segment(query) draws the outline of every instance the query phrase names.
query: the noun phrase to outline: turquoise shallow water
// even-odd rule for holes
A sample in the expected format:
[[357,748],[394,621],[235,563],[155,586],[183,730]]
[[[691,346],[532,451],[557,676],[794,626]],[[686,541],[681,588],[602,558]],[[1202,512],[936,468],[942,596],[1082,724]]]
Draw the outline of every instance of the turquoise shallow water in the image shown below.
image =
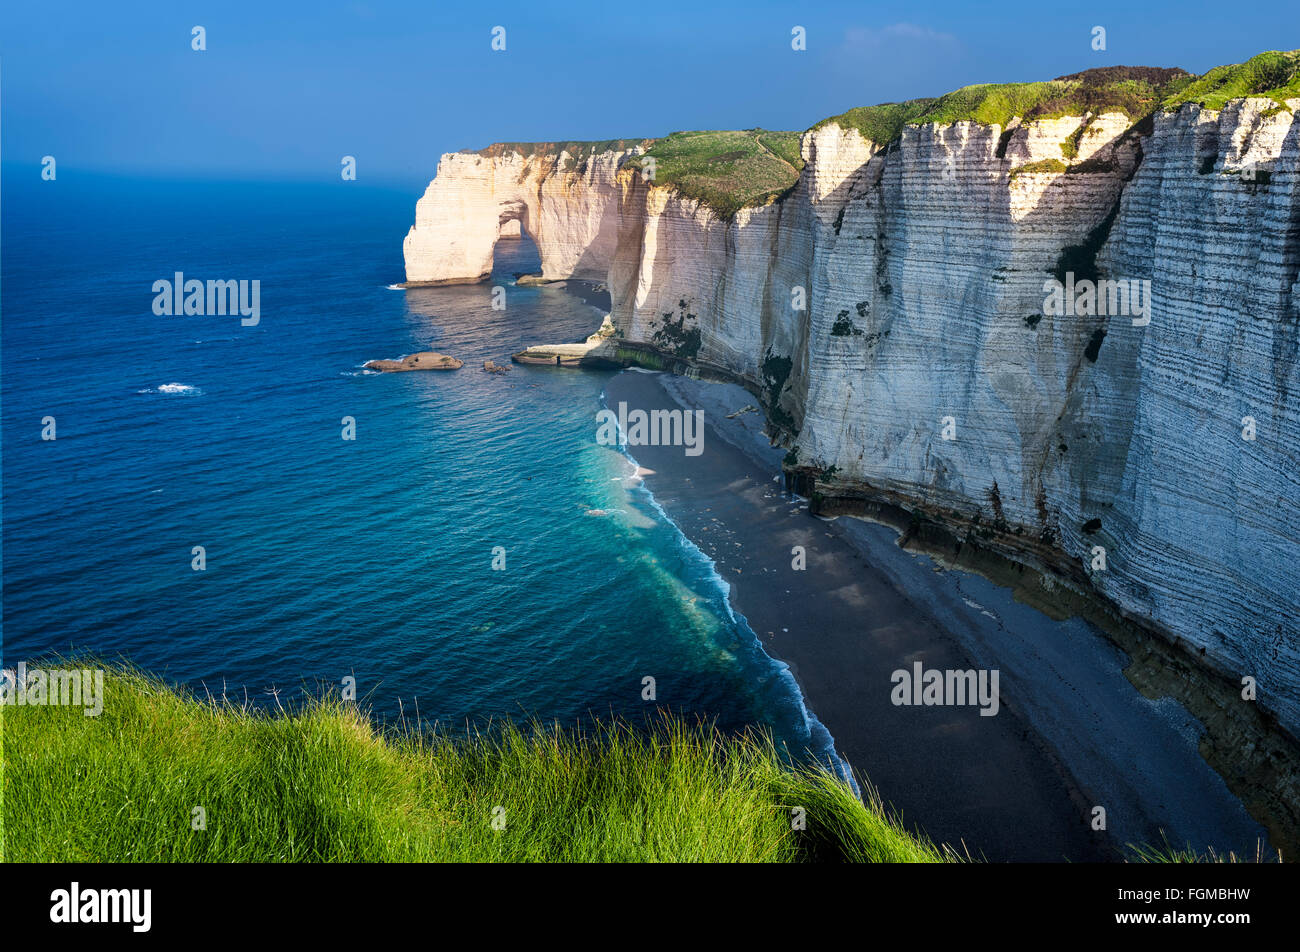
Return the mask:
[[[56,183],[7,183],[3,217],[3,651],[5,664],[78,648],[129,660],[178,682],[266,700],[353,675],[378,717],[418,707],[422,719],[454,723],[502,718],[575,720],[613,713],[637,719],[655,707],[715,718],[722,726],[767,725],[794,750],[815,745],[796,686],[727,609],[725,593],[706,559],[675,530],[643,491],[628,491],[629,459],[595,442],[595,415],[606,374],[517,367],[502,377],[478,369],[531,343],[579,339],[598,326],[599,311],[558,288],[513,288],[511,275],[538,267],[531,243],[502,243],[493,280],[486,285],[400,291],[402,241],[416,196],[355,185],[167,184],[62,178]],[[156,316],[151,284],[179,270],[189,277],[261,280],[261,322],[248,328],[232,316]],[[436,349],[466,361],[457,373],[370,374],[359,370],[364,360]],[[507,309],[491,309],[491,286],[507,286]],[[40,440],[45,416],[57,419],[57,441]],[[641,700],[644,677],[656,678],[657,703]],[[344,416],[356,418],[356,441],[340,439]],[[190,568],[195,545],[206,547],[206,571]],[[506,570],[491,569],[496,546],[505,549]]]

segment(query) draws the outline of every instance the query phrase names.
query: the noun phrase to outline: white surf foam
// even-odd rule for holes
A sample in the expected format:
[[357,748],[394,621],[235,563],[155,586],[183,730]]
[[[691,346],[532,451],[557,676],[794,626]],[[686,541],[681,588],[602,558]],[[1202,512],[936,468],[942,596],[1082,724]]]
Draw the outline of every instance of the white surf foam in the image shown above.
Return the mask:
[[199,387],[182,383],[173,382],[162,384],[155,388],[146,388],[136,391],[140,394],[183,395],[201,395],[202,391]]
[[[744,615],[735,611],[730,600],[731,584],[719,572],[715,561],[705,554],[671,517],[642,480],[635,488],[641,493],[664,522],[675,530],[679,544],[692,556],[705,564],[709,581],[721,592],[721,604],[733,624],[751,638],[761,654],[770,662],[791,691],[811,744],[811,753],[825,766],[834,770],[847,782],[858,797],[862,798],[862,792],[847,761],[837,753],[833,736],[810,708],[799,684],[788,664],[768,654],[756,632],[752,629]],[[625,435],[620,431],[618,448],[639,475],[641,471],[640,464],[626,446]],[[603,392],[601,403],[605,403],[605,396]]]

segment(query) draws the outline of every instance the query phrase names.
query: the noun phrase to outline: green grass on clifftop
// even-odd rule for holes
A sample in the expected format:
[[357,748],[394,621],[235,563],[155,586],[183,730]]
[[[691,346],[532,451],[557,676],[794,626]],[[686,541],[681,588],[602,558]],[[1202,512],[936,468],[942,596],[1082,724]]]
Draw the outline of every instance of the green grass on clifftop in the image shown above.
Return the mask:
[[[409,729],[379,733],[355,706],[331,699],[310,701],[288,714],[258,714],[231,703],[202,701],[128,669],[109,668],[103,714],[87,718],[78,707],[0,707],[4,734],[5,858],[11,861],[787,861],[828,860],[932,862],[950,858],[894,825],[875,804],[863,806],[843,783],[821,771],[787,769],[768,740],[665,720],[650,731],[612,725],[583,735],[555,729],[501,730],[455,740]],[[806,812],[806,830],[791,829],[796,806]],[[206,812],[206,830],[192,829],[196,806]]]
[[887,144],[899,135],[905,125],[916,120],[932,107],[936,100],[927,98],[853,108],[840,115],[824,119],[811,128],[815,130],[831,124],[837,124],[846,129],[856,129],[864,138],[879,144]]
[[[814,130],[833,123],[856,131],[877,144],[886,145],[897,139],[906,125],[971,121],[1006,128],[1014,117],[1024,121],[1121,112],[1137,127],[1159,109],[1174,109],[1188,101],[1219,110],[1230,99],[1251,96],[1272,98],[1283,109],[1285,100],[1300,97],[1300,51],[1262,53],[1241,64],[1218,67],[1199,77],[1176,68],[1114,66],[1092,69],[1047,81],[969,85],[941,96],[855,108],[816,123]],[[655,184],[672,187],[685,196],[702,202],[724,219],[730,219],[742,208],[765,204],[787,193],[796,183],[804,164],[800,153],[800,133],[753,130],[676,132],[664,138],[536,143],[497,143],[476,153],[493,157],[513,150],[525,156],[570,153],[572,168],[599,152],[649,146],[648,157],[655,159]],[[1072,158],[1077,151],[1077,135],[1062,142],[1062,156]],[[631,159],[629,166],[645,168],[645,159]]]
[[1300,98],[1300,51],[1261,53],[1240,64],[1220,66],[1199,77],[1177,68],[1107,66],[1040,82],[980,84],[960,88],[941,97],[855,108],[815,124],[814,130],[830,123],[857,130],[866,138],[883,145],[897,137],[905,125],[970,121],[1006,127],[1014,116],[1026,121],[1086,114],[1122,113],[1137,123],[1158,109],[1171,110],[1190,101],[1212,109],[1221,109],[1229,100],[1251,96],[1272,99],[1284,109],[1286,100]]
[[[656,141],[645,155],[655,160],[655,184],[674,187],[683,195],[703,202],[724,218],[730,218],[743,207],[763,204],[779,196],[794,185],[803,166],[799,145],[800,133],[752,129],[740,131],[709,131],[677,132]],[[642,157],[628,163],[634,167],[645,169],[647,164]]]
[[480,155],[486,157],[497,157],[513,150],[526,158],[536,155],[545,156],[557,156],[566,151],[573,162],[578,163],[598,153],[612,151],[622,151],[650,142],[646,139],[611,139],[609,140],[576,140],[556,142],[499,142],[478,150],[462,150],[466,153]]
[[1195,79],[1167,97],[1162,105],[1165,110],[1172,110],[1185,103],[1196,103],[1209,109],[1220,110],[1229,100],[1246,97],[1270,98],[1284,109],[1286,100],[1300,98],[1300,51],[1281,52],[1272,51],[1259,54],[1243,63],[1218,67]]
[[928,111],[913,121],[923,123],[947,123],[966,120],[1005,127],[1014,116],[1027,121],[1085,114],[1122,113],[1135,122],[1155,111],[1170,85],[1185,80],[1188,74],[1181,70],[1138,67],[1107,67],[1061,77],[1047,82],[987,84],[965,87],[939,98]]
[[858,131],[867,139],[885,145],[898,136],[905,125],[967,121],[1006,127],[1014,117],[1029,120],[1111,112],[1123,113],[1135,122],[1154,112],[1166,95],[1190,81],[1190,75],[1179,69],[1116,66],[1095,69],[1040,82],[980,84],[964,87],[934,99],[922,99],[857,108],[816,124],[814,130],[832,122]]

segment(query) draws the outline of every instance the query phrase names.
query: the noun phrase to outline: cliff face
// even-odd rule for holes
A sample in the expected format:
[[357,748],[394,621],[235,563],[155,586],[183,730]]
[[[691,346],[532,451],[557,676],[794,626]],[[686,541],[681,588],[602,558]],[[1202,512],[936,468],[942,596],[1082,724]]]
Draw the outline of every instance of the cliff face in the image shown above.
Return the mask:
[[[1300,122],[1268,99],[1244,99],[1215,111],[1188,104],[1137,129],[1118,112],[989,125],[967,122],[908,126],[887,146],[831,122],[803,136],[803,172],[780,199],[722,218],[707,206],[624,166],[636,149],[611,149],[570,165],[562,156],[448,154],[420,204],[405,248],[409,281],[475,280],[487,275],[500,223],[516,217],[540,246],[545,276],[606,280],[620,338],[741,377],[764,399],[771,419],[794,450],[791,466],[816,493],[882,498],[955,525],[1176,638],[1236,684],[1245,675],[1258,680],[1259,704],[1300,735],[1300,392],[1297,274],[1300,269]],[[1044,303],[1053,280],[1123,280],[1136,295],[1125,313],[1051,313]]]
[[[1097,265],[1106,272],[1151,275],[1153,296],[1151,325],[1125,333],[1064,421],[1073,432],[1100,427],[1092,441],[1113,432],[1127,437],[1123,455],[1095,474],[1062,458],[1049,478],[1057,496],[1075,503],[1075,519],[1097,514],[1119,553],[1115,571],[1098,581],[1102,590],[1127,607],[1152,615],[1239,674],[1258,677],[1264,704],[1278,708],[1294,731],[1300,702],[1300,375],[1297,369],[1300,239],[1300,127],[1293,112],[1268,115],[1271,103],[1250,100],[1234,102],[1217,114],[1185,107],[1175,120],[1159,124],[1133,183],[1126,191]],[[1243,439],[1246,417],[1254,420],[1255,440]]]

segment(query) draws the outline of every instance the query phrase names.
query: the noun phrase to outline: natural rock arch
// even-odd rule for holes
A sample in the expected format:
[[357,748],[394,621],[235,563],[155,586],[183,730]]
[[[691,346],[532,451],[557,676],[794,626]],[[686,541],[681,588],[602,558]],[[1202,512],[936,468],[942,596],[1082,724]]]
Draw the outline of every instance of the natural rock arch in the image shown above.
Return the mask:
[[516,220],[537,246],[545,279],[577,278],[604,282],[613,258],[619,230],[620,187],[616,178],[623,162],[636,148],[605,151],[583,156],[537,148],[526,155],[512,147],[494,147],[485,153],[448,153],[441,158],[437,174],[417,204],[415,222],[403,243],[408,284],[477,283],[491,275],[495,247],[505,224]]

